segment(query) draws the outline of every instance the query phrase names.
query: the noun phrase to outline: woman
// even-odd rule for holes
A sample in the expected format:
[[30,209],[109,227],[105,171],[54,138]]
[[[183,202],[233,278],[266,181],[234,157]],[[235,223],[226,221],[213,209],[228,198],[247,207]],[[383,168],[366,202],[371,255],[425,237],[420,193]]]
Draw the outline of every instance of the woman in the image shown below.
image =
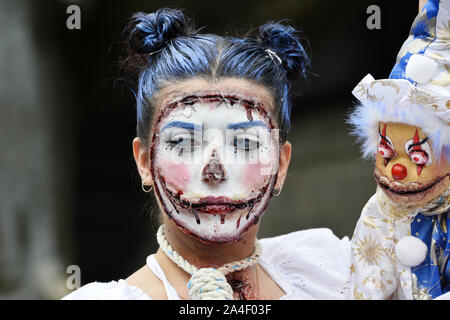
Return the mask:
[[294,28],[280,23],[269,23],[259,27],[259,35],[254,38],[234,38],[198,33],[180,10],[161,9],[152,14],[136,13],[129,25],[129,64],[140,68],[137,94],[137,136],[133,142],[133,153],[145,192],[154,192],[163,216],[163,223],[157,234],[160,250],[148,257],[146,265],[127,278],[107,283],[90,283],[65,297],[71,299],[336,299],[347,298],[350,254],[348,239],[339,240],[326,228],[298,232],[260,241],[256,239],[260,220],[271,198],[280,194],[287,173],[292,145],[286,140],[290,121],[291,89],[296,79],[305,77],[309,61]]

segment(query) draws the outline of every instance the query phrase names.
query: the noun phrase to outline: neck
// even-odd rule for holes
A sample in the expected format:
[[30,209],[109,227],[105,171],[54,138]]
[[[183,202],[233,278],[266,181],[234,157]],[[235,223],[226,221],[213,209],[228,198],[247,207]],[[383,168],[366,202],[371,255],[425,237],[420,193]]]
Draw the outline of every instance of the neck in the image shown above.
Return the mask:
[[[256,243],[256,235],[260,224],[255,224],[236,242],[223,244],[213,243],[206,243],[199,239],[182,231],[175,223],[165,218],[164,225],[164,234],[165,240],[160,240],[168,243],[172,249],[180,255],[182,260],[186,260],[192,265],[200,269],[211,267],[218,269],[225,265],[232,266],[235,262],[240,261],[239,263],[251,261],[245,258],[251,257],[254,252]],[[233,271],[226,275],[226,279],[234,294],[234,299],[244,300],[265,299],[277,299],[284,294],[282,289],[275,285],[269,276],[258,267],[258,264],[253,264],[240,270]],[[168,277],[169,282],[178,284],[177,291],[182,298],[188,299],[189,295],[187,289],[188,281],[192,280],[191,275],[168,257],[161,247],[157,253],[157,258],[161,266]],[[257,250],[255,254],[259,255],[261,251]],[[268,282],[270,290],[265,287]]]
[[176,251],[186,260],[198,268],[205,268],[210,267],[217,268],[225,264],[235,261],[241,260],[251,256],[255,247],[255,241],[259,226],[259,224],[252,227],[246,232],[242,236],[239,240],[231,243],[206,243],[192,235],[186,233],[173,222],[165,217],[164,222],[164,228],[167,240],[172,248]]

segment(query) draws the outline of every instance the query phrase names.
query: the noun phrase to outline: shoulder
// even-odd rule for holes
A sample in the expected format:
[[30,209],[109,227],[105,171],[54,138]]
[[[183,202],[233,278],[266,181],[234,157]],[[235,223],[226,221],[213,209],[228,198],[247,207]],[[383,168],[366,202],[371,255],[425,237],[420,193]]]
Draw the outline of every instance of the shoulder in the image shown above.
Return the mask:
[[151,298],[138,288],[139,287],[129,285],[126,281],[122,279],[118,281],[104,282],[92,282],[85,285],[62,298],[62,300],[148,300]]
[[261,259],[273,268],[286,279],[297,290],[306,298],[315,299],[343,299],[347,298],[350,275],[351,253],[350,241],[347,237],[340,239],[329,229],[325,228],[319,228],[294,232],[279,236],[260,240],[262,246],[263,252]]
[[168,298],[164,284],[162,282],[147,265],[145,265],[127,278],[126,277],[126,281],[129,285],[134,286],[139,288],[150,297],[155,300],[167,300]]
[[311,229],[294,232],[274,237],[261,239],[260,242],[263,248],[263,254],[269,256],[276,254],[292,252],[302,252],[304,255],[309,254],[322,256],[323,255],[336,255],[336,249],[345,251],[349,244],[348,236],[340,239],[328,228],[317,228],[315,229]]

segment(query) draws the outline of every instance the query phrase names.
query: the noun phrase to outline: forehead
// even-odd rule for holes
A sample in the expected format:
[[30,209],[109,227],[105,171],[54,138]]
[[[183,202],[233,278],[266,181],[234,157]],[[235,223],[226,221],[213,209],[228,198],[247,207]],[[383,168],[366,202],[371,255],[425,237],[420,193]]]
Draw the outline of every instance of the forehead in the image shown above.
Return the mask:
[[266,87],[249,80],[233,78],[222,79],[217,81],[200,78],[194,78],[192,79],[184,80],[166,85],[161,89],[156,98],[156,106],[160,109],[170,105],[171,102],[179,100],[189,96],[212,96],[216,95],[232,97],[238,97],[244,100],[251,101],[262,106],[271,117],[275,106],[273,95]]
[[389,123],[380,122],[380,132],[383,128],[385,124],[386,126],[386,133],[390,138],[394,139],[398,139],[409,140],[413,138],[416,131],[416,129],[420,138],[423,138],[427,136],[420,127],[412,126],[407,124],[401,123],[387,122]]
[[177,103],[176,107],[166,107],[164,114],[160,121],[161,125],[161,131],[171,127],[187,128],[192,130],[212,128],[238,129],[236,128],[244,129],[250,127],[261,126],[267,129],[273,128],[272,122],[265,110],[258,106],[249,106],[239,103],[230,104],[229,102],[217,102],[215,101],[211,103],[205,102],[197,102],[191,105],[181,105]]

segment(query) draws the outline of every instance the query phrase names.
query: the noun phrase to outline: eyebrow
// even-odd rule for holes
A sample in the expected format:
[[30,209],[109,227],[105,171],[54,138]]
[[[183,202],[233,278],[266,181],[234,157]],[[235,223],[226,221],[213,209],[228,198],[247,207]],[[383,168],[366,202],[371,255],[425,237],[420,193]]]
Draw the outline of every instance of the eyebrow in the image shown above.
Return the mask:
[[426,137],[417,143],[414,143],[408,146],[408,151],[412,149],[413,147],[422,145],[423,144],[428,141],[429,137],[428,136]]
[[379,129],[379,134],[382,139],[383,140],[387,143],[392,146],[392,144],[388,141],[386,137],[382,135],[381,131]]
[[177,121],[172,121],[163,126],[164,127],[160,130],[162,131],[166,130],[166,129],[174,127],[181,128],[193,131],[198,130],[202,130],[202,125],[200,124],[196,124],[187,122]]
[[266,128],[269,130],[270,130],[268,126],[262,121],[244,121],[246,122],[232,123],[227,125],[227,129],[231,129],[233,130],[247,128],[257,126],[261,126]]

